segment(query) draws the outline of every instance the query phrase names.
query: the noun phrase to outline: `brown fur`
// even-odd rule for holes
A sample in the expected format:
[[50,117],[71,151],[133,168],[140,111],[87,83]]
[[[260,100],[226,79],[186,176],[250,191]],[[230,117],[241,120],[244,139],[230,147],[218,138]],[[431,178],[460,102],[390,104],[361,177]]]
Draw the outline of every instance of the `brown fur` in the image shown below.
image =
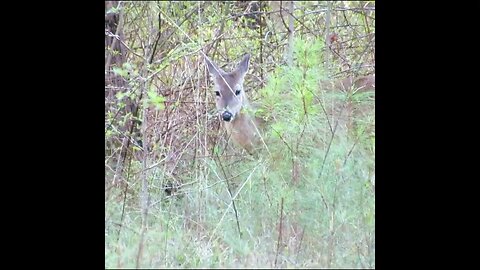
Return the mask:
[[[205,58],[208,70],[212,77],[215,87],[215,92],[218,92],[219,96],[216,96],[216,104],[219,115],[228,134],[232,138],[235,143],[245,149],[249,154],[254,154],[256,146],[259,144],[260,135],[258,132],[260,129],[261,119],[249,116],[245,109],[249,107],[249,103],[243,88],[243,83],[245,75],[248,70],[250,55],[246,54],[235,70],[228,73],[219,68],[207,57]],[[222,115],[227,112],[232,115],[232,119],[225,120]]]

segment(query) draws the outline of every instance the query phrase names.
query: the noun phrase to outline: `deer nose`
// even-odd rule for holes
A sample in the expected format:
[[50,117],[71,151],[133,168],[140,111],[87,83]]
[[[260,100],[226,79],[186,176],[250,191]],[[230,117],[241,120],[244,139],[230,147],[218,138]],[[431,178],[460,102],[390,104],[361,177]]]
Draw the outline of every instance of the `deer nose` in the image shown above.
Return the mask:
[[226,111],[224,112],[223,112],[222,116],[223,120],[228,122],[232,119],[232,115],[233,116],[230,112]]

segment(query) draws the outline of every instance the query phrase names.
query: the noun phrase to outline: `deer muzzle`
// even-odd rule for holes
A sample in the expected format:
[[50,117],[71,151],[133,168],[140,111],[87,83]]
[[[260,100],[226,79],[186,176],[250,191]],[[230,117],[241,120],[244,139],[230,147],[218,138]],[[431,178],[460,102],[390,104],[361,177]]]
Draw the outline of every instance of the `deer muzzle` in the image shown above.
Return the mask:
[[227,122],[231,121],[233,117],[233,114],[228,111],[224,111],[222,114],[222,119]]

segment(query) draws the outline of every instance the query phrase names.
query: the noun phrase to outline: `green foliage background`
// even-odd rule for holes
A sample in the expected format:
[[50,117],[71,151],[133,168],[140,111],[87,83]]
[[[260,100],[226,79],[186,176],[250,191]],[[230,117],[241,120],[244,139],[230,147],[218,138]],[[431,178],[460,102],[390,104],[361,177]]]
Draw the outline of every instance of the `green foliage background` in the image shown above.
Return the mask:
[[[106,66],[105,125],[105,268],[142,267],[150,268],[243,267],[350,267],[375,268],[375,91],[332,91],[321,86],[323,82],[340,78],[374,73],[375,2],[325,2],[295,1],[293,44],[288,43],[288,12],[280,13],[278,3],[248,1],[230,2],[153,2],[124,2],[118,7],[105,11],[119,15],[124,46],[123,61]],[[213,94],[200,49],[226,70],[233,68],[244,53],[253,55],[244,86],[250,99],[257,105],[255,113],[268,123],[263,136],[264,147],[257,156],[251,157],[231,145],[218,127]],[[335,33],[342,42],[328,43],[329,33]],[[293,46],[292,65],[287,64],[288,46]],[[119,53],[106,47],[106,55]],[[283,2],[282,7],[288,10],[288,2]]]

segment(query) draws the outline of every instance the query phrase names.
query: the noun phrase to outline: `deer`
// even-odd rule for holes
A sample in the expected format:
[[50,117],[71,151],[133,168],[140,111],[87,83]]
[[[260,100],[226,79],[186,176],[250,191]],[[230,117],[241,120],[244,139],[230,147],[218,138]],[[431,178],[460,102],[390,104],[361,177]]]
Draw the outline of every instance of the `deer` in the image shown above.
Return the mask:
[[246,53],[243,57],[240,62],[234,70],[229,72],[224,71],[205,55],[205,60],[208,71],[214,83],[215,101],[218,114],[226,130],[229,137],[233,139],[234,143],[247,151],[250,155],[254,155],[257,151],[261,136],[258,128],[263,122],[261,118],[252,116],[247,112],[250,105],[244,90],[243,84],[245,76],[249,68],[250,54]]
[[[250,105],[244,90],[243,84],[245,76],[249,68],[250,54],[245,54],[240,62],[233,71],[227,72],[220,68],[209,58],[205,54],[205,60],[208,71],[214,83],[214,92],[216,96],[216,108],[229,137],[238,145],[247,151],[250,155],[254,155],[260,142],[261,137],[259,129],[261,130],[266,124],[262,118],[253,116],[247,112]],[[331,81],[321,82],[319,87],[328,91],[366,91],[375,90],[375,75],[368,75],[370,76],[352,77]]]

